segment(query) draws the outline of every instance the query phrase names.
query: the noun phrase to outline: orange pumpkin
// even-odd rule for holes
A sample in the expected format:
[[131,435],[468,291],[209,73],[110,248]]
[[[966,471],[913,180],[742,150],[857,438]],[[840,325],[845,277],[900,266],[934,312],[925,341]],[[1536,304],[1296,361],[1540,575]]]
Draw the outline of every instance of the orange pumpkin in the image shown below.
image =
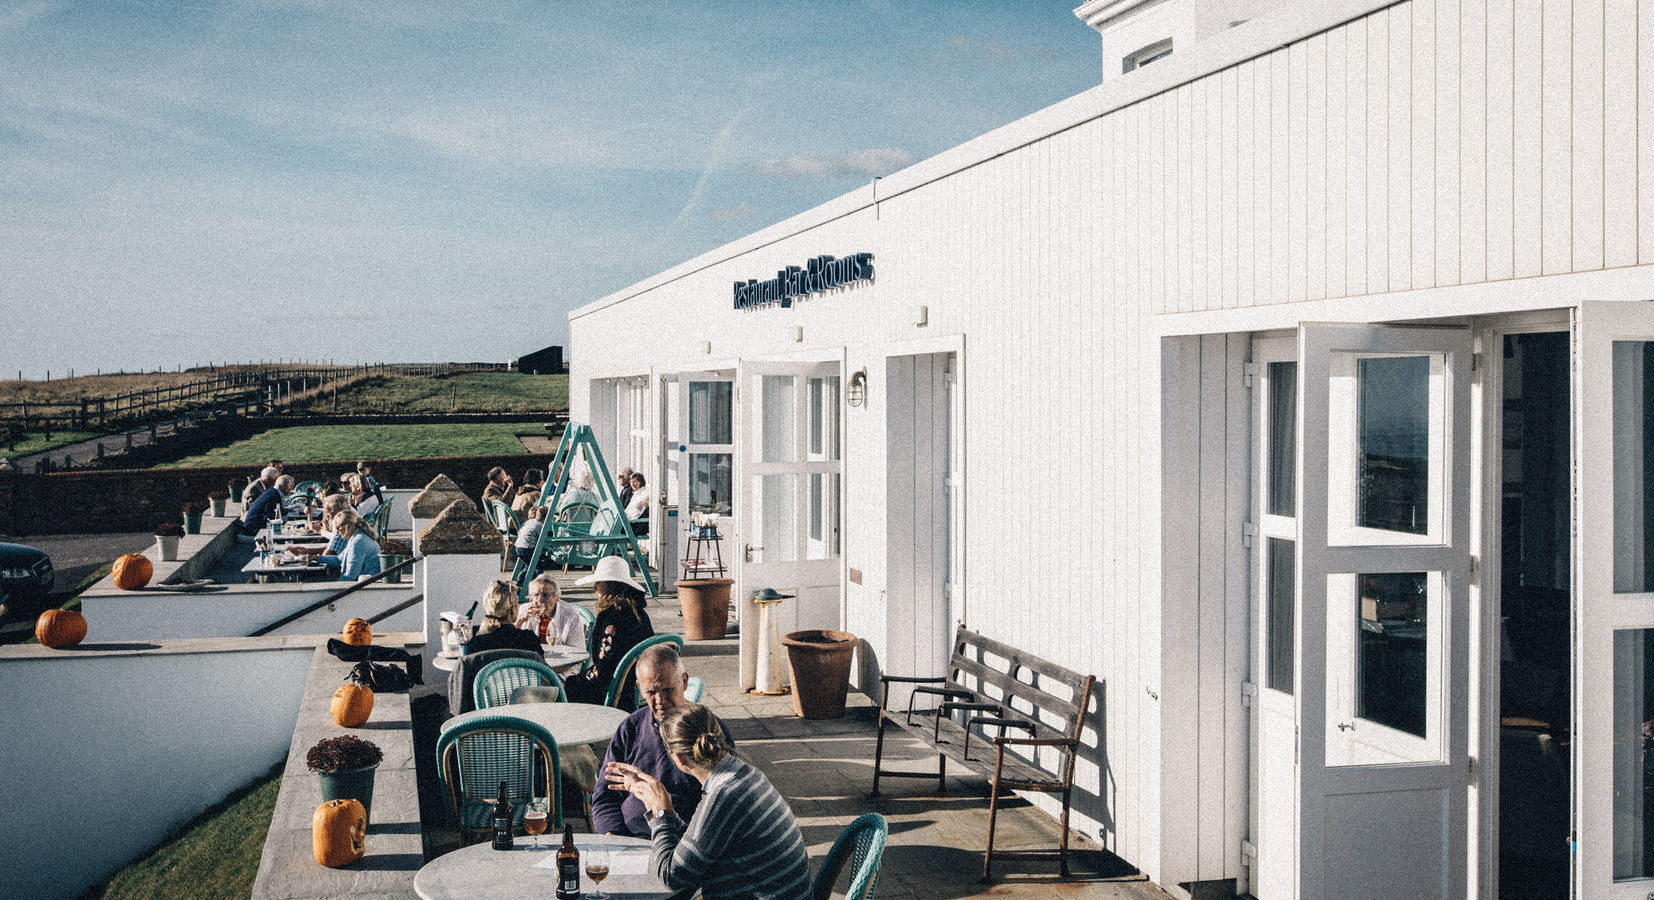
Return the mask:
[[373,638],[371,622],[358,618],[351,618],[344,626],[342,639],[346,644],[354,646],[366,646],[372,643]]
[[372,690],[364,686],[352,683],[343,685],[334,693],[330,706],[331,715],[338,725],[348,728],[358,727],[367,721],[371,715],[376,700]]
[[153,577],[153,565],[145,556],[137,554],[126,554],[117,559],[113,566],[112,575],[115,586],[123,590],[138,590],[144,587]]
[[313,855],[319,864],[329,867],[341,867],[360,860],[365,855],[366,814],[360,802],[354,799],[326,801],[313,814]]
[[52,609],[42,612],[37,620],[35,635],[42,645],[55,649],[59,649],[77,645],[86,637],[88,630],[86,619],[81,613],[69,610]]

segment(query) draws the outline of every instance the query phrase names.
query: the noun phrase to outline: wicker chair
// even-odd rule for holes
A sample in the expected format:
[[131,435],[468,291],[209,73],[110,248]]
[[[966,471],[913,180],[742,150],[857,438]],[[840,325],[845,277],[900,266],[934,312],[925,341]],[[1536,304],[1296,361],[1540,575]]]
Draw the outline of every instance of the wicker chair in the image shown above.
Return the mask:
[[841,832],[816,874],[811,890],[811,900],[827,900],[847,863],[851,868],[850,883],[843,896],[847,900],[873,900],[875,885],[888,835],[888,826],[884,817],[876,813],[867,813],[857,818]]
[[516,689],[526,686],[553,686],[557,688],[559,702],[567,702],[563,683],[555,671],[542,662],[525,659],[501,659],[489,663],[478,672],[473,685],[475,708],[482,709],[505,705],[511,702],[511,696]]
[[543,726],[508,715],[478,716],[441,734],[436,749],[439,779],[453,821],[458,825],[463,844],[471,843],[475,834],[492,831],[492,811],[501,781],[506,784],[508,801],[513,805],[513,823],[520,823],[530,797],[549,797],[548,830],[555,831],[563,826],[560,763],[557,742]]

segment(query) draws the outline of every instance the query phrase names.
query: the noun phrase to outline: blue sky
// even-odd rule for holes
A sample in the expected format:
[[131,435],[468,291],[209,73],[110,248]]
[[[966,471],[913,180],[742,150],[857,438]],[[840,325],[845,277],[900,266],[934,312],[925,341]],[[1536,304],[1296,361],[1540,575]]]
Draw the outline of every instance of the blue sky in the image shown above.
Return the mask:
[[1100,66],[1096,35],[1070,12],[1075,0],[724,2],[228,0],[100,0],[0,3],[0,377],[257,359],[300,358],[346,361],[505,360],[565,339],[569,310],[1095,85]]

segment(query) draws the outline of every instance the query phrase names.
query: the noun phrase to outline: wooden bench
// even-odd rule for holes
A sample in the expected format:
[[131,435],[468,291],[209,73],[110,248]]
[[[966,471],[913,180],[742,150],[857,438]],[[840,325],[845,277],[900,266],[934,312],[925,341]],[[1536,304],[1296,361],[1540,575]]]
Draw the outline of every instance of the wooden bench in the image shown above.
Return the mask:
[[[990,778],[990,815],[982,878],[987,881],[993,859],[1057,860],[1062,875],[1067,877],[1068,824],[1075,757],[1095,680],[960,627],[955,636],[947,677],[881,676],[881,703],[872,794],[878,796],[880,777],[936,778],[939,791],[946,791],[946,767],[949,759]],[[994,851],[994,838],[998,799],[1010,791],[1029,791],[1062,795],[1059,846],[1055,851]],[[938,772],[892,771],[881,764],[887,722],[902,729],[938,751]],[[905,715],[887,708],[891,684],[915,684]],[[1039,748],[1054,748],[1060,757],[1053,773],[1034,764]],[[914,699],[921,695],[934,696],[942,701],[930,709],[914,709]],[[1025,747],[1027,756],[1007,751]],[[1009,728],[1022,734],[1006,735]]]

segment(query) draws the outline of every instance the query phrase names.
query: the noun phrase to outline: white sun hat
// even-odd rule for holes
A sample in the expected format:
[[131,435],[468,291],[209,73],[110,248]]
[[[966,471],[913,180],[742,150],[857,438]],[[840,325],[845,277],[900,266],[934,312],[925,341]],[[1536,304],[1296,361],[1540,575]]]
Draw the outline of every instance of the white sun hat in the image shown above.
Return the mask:
[[583,585],[607,581],[625,584],[640,592],[646,592],[644,587],[632,579],[629,564],[621,556],[608,556],[600,559],[592,574],[576,580],[576,584]]

